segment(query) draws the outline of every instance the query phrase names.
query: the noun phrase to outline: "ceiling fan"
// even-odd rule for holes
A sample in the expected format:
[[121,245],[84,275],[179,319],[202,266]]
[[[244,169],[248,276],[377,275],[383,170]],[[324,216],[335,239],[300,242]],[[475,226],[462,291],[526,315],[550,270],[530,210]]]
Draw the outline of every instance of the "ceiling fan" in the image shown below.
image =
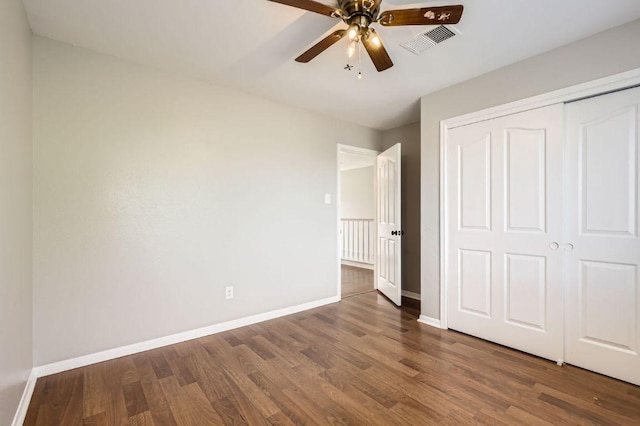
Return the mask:
[[371,24],[378,23],[383,26],[432,25],[455,24],[460,21],[463,10],[463,5],[442,6],[407,9],[380,11],[381,0],[338,0],[339,7],[335,8],[312,0],[268,0],[278,3],[317,13],[342,20],[349,27],[334,32],[317,43],[297,58],[296,62],[307,63],[331,46],[346,36],[351,40],[347,54],[352,55],[358,42],[362,44],[371,58],[376,68],[380,72],[392,67],[393,63],[382,43]]

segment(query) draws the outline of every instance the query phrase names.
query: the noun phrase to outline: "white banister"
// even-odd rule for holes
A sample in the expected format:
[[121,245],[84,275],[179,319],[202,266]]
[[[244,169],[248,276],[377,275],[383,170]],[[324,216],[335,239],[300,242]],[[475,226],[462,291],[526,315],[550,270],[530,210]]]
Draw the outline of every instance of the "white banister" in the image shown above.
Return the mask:
[[341,222],[342,248],[341,258],[344,260],[370,264],[374,264],[375,255],[374,244],[374,219],[369,219],[343,218]]

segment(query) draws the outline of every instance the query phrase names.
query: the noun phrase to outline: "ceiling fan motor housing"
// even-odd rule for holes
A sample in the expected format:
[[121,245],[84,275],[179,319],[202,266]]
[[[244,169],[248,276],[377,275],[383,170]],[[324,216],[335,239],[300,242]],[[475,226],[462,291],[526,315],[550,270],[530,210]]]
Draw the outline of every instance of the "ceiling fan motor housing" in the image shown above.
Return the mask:
[[380,6],[371,0],[339,0],[340,9],[344,12],[344,19],[347,24],[352,25],[356,25],[362,29],[366,29],[375,20],[379,13]]

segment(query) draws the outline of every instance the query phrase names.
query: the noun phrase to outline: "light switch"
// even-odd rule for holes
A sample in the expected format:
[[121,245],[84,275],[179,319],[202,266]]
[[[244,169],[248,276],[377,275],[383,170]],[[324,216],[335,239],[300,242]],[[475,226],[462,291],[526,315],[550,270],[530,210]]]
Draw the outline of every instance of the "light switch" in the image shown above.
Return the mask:
[[331,204],[331,194],[327,193],[325,195],[325,204]]

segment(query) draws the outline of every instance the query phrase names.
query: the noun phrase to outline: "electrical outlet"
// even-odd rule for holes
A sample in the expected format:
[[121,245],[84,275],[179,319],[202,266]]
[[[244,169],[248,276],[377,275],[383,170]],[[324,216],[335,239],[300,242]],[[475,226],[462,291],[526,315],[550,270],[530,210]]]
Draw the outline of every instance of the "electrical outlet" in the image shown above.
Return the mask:
[[225,288],[225,297],[228,301],[228,299],[233,299],[234,295],[234,288],[233,286],[229,286]]

